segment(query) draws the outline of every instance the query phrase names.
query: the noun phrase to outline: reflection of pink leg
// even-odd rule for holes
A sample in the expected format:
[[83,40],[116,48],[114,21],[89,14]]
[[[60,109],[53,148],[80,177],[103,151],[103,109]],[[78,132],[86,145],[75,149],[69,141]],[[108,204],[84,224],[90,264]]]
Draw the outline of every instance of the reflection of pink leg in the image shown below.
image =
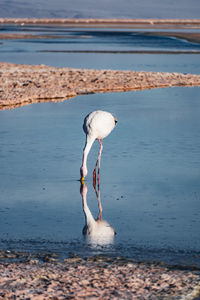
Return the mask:
[[103,209],[102,208],[100,194],[100,187],[98,183],[98,189],[96,189],[96,184],[94,185],[93,185],[98,201],[99,212],[98,215],[97,220],[102,220],[102,211]]
[[100,198],[100,194],[99,192],[98,201],[99,209],[98,220],[102,220],[102,207]]
[[93,173],[93,187],[96,188],[96,171],[97,165],[96,163]]
[[100,143],[100,147],[98,156],[97,160],[93,173],[93,186],[96,186],[96,170],[98,164],[98,178],[97,176],[98,184],[99,186],[99,180],[100,166],[101,154],[103,149],[102,140],[103,139],[98,139],[99,143]]
[[99,171],[100,169],[98,167],[98,170],[97,181],[99,187]]

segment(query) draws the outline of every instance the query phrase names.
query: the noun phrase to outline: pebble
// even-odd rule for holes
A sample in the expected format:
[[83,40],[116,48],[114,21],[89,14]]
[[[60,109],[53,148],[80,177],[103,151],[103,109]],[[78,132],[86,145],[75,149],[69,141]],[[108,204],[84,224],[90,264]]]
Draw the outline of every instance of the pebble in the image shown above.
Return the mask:
[[127,260],[118,258],[116,259],[96,256],[86,259],[68,260],[61,262],[45,262],[41,263],[37,260],[36,264],[34,260],[25,262],[0,262],[0,300],[15,299],[48,300],[57,299],[59,300],[64,299],[125,299],[150,299],[154,300],[161,299],[185,299],[189,300],[194,299],[200,296],[200,281],[198,271],[192,271],[180,269],[172,269],[166,266],[131,262]]

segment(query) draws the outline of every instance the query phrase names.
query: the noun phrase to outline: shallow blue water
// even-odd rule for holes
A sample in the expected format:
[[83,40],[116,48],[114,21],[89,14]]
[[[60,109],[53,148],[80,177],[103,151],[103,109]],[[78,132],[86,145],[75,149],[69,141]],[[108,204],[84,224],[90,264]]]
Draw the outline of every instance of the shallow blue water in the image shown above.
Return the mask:
[[[99,253],[128,256],[134,259],[165,261],[175,263],[199,264],[200,246],[200,162],[199,158],[200,140],[200,116],[199,88],[169,88],[134,92],[91,95],[80,96],[63,102],[36,104],[12,110],[0,111],[0,218],[0,248],[21,249],[35,251],[39,250],[54,251],[64,256],[74,252],[83,256]],[[106,245],[95,245],[87,242],[81,233],[85,223],[80,192],[79,171],[85,139],[82,129],[82,123],[86,113],[97,109],[114,112],[118,119],[117,127],[104,141],[100,179],[101,198],[103,209],[103,217],[117,232],[113,243]],[[95,218],[98,214],[98,204],[92,185],[92,172],[98,151],[97,141],[89,154],[88,163],[89,174],[86,181],[88,189],[87,199],[88,205]]]
[[[140,70],[149,71],[177,72],[190,73],[200,73],[200,65],[199,54],[137,54],[89,53],[64,53],[61,51],[72,50],[89,50],[95,51],[99,50],[108,51],[132,51],[136,50],[141,51],[157,50],[168,51],[200,51],[200,45],[198,44],[170,37],[154,36],[148,36],[143,30],[99,29],[98,30],[90,29],[86,30],[52,26],[16,26],[0,25],[0,33],[29,33],[51,35],[59,35],[63,38],[53,39],[39,39],[39,38],[27,40],[1,40],[0,51],[0,61],[30,64],[44,64],[61,67],[85,68],[102,69]],[[39,51],[57,51],[59,52],[41,52]],[[190,30],[194,32],[199,30]]]
[[[138,260],[148,260],[165,261],[170,263],[199,264],[200,250],[200,189],[199,185],[200,169],[199,153],[200,145],[200,116],[199,88],[169,88],[144,91],[80,96],[60,103],[49,103],[32,105],[8,111],[0,111],[0,248],[36,251],[53,251],[63,256],[68,256],[72,251],[83,256],[95,254],[123,255]],[[40,64],[40,63],[63,67],[107,69],[123,69],[196,73],[200,73],[199,55],[117,54],[51,53],[38,51],[47,50],[200,50],[200,45],[172,38],[149,37],[141,31],[133,32],[129,30],[94,30],[68,29],[59,27],[9,26],[1,26],[1,32],[14,32],[64,35],[65,39],[3,40],[0,46],[0,60],[17,63]],[[113,243],[100,245],[89,242],[81,234],[85,223],[80,192],[79,171],[85,139],[81,126],[84,118],[91,110],[101,109],[114,112],[119,121],[117,127],[105,140],[101,168],[100,188],[103,211],[103,217],[117,232]],[[95,143],[90,153],[88,163],[89,174],[86,181],[88,189],[87,199],[88,205],[95,218],[98,214],[98,203],[92,184],[92,173],[98,151],[98,143]]]

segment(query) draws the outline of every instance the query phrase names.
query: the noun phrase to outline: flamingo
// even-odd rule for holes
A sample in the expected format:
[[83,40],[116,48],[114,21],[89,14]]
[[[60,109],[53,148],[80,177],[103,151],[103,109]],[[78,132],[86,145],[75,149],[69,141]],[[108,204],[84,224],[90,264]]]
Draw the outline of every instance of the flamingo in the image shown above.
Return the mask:
[[114,128],[117,123],[117,119],[109,112],[98,110],[90,113],[85,117],[83,125],[83,129],[86,135],[86,139],[85,146],[83,152],[82,165],[80,169],[81,176],[81,180],[82,184],[84,183],[84,179],[88,173],[87,168],[87,158],[90,150],[93,144],[96,139],[99,141],[100,147],[98,156],[96,164],[93,173],[93,185],[95,185],[96,181],[96,169],[98,165],[98,185],[99,183],[100,162],[101,158],[102,150],[103,150],[102,139],[109,135],[110,133]]

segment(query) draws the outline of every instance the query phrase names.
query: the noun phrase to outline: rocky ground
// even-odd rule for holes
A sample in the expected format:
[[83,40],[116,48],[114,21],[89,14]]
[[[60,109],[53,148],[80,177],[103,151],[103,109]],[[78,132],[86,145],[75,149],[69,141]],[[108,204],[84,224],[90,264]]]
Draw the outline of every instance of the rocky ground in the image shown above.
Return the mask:
[[31,259],[26,262],[4,262],[0,263],[0,299],[24,299],[39,300],[44,299],[48,300],[65,299],[139,299],[143,300],[146,299],[158,300],[165,299],[171,300],[180,299],[190,300],[188,299],[199,299],[200,293],[200,288],[199,273],[196,271],[181,270],[177,268],[171,268],[152,264],[136,263],[118,258],[112,259],[101,257],[96,257],[88,258],[84,260],[78,257],[65,259],[64,262],[40,262],[36,259]]
[[58,68],[41,65],[26,65],[6,63],[0,63],[0,109],[12,108],[17,106],[21,106],[26,104],[44,101],[57,101],[83,94],[108,92],[131,91],[141,89],[146,89],[166,87],[177,86],[200,86],[200,75],[184,74],[178,73],[144,72],[105,70],[77,69],[65,68]]

